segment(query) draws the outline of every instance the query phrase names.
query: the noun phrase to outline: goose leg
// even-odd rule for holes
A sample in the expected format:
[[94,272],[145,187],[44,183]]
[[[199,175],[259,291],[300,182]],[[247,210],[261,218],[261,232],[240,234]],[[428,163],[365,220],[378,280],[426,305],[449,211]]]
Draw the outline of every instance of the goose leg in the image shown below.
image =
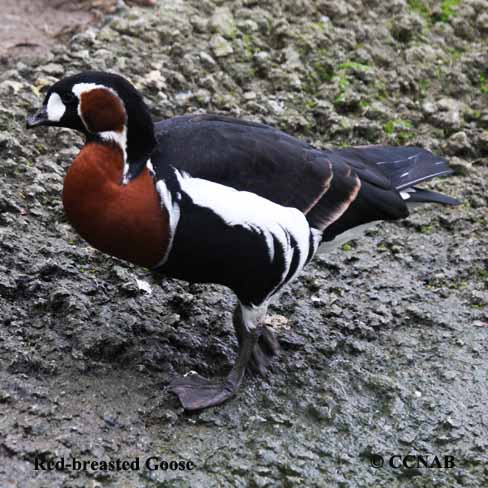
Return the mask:
[[237,360],[229,373],[223,380],[217,381],[208,380],[197,374],[191,374],[181,377],[175,378],[170,384],[168,390],[177,395],[182,405],[185,409],[190,411],[199,410],[220,404],[234,396],[242,382],[245,372],[262,330],[261,321],[262,315],[254,322],[244,318],[242,312],[242,307],[238,305],[234,315],[234,325],[238,320],[242,325],[240,326],[241,336],[239,343],[239,351]]
[[[248,367],[253,373],[264,376],[274,356],[278,355],[280,352],[280,346],[276,337],[271,328],[263,325],[259,336],[252,352]],[[233,321],[236,334],[239,344],[249,332],[243,320],[239,320],[238,313],[238,309],[236,308]]]

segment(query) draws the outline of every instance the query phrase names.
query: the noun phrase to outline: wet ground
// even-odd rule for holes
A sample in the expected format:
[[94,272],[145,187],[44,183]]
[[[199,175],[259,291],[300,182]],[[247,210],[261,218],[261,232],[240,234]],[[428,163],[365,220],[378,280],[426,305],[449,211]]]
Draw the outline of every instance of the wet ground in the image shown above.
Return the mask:
[[[43,57],[9,57],[0,74],[0,487],[215,487],[226,486],[397,487],[483,487],[488,485],[488,241],[487,237],[488,117],[488,3],[480,0],[434,2],[357,0],[330,1],[160,1],[156,9],[122,8],[66,43],[56,43]],[[247,377],[237,397],[225,405],[196,415],[186,415],[165,388],[173,374],[194,370],[210,377],[228,372],[237,351],[230,317],[235,298],[223,288],[170,281],[155,284],[145,271],[104,256],[90,248],[66,224],[60,200],[64,172],[83,141],[67,130],[25,132],[24,118],[42,102],[42,89],[62,76],[85,69],[115,70],[131,79],[142,92],[156,118],[196,111],[224,112],[272,124],[320,146],[376,143],[419,144],[449,158],[457,174],[432,186],[462,200],[461,207],[423,207],[400,223],[381,224],[334,252],[317,258],[271,309],[271,320],[280,335],[283,351],[266,379]],[[34,464],[73,458],[83,461],[123,460],[140,464],[122,472],[92,469],[36,470]],[[149,469],[144,463],[149,457],[194,463],[177,470]],[[406,455],[422,455],[432,467],[416,464]],[[152,293],[142,290],[136,279],[150,283]]]

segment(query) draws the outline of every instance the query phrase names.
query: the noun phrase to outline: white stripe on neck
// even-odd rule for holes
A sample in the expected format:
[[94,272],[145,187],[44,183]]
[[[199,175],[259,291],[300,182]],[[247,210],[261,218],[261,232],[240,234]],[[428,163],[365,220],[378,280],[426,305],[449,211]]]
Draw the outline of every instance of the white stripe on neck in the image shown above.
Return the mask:
[[[115,131],[104,131],[96,133],[98,134],[102,140],[116,143],[121,148],[123,155],[124,166],[122,183],[127,184],[127,174],[129,170],[129,167],[127,159],[127,124],[125,124],[123,129],[121,132]],[[81,95],[95,89],[103,89],[108,91],[120,100],[120,98],[116,91],[110,87],[93,83],[77,83],[72,88],[72,92],[79,98],[78,111],[78,115],[88,131],[91,132],[83,117],[81,110]],[[125,106],[121,99],[122,106],[125,112]]]
[[118,145],[121,149],[123,154],[124,167],[123,172],[123,180],[125,181],[127,173],[129,169],[127,158],[127,129],[125,125],[121,132],[115,131],[105,131],[97,133],[103,141],[113,142]]

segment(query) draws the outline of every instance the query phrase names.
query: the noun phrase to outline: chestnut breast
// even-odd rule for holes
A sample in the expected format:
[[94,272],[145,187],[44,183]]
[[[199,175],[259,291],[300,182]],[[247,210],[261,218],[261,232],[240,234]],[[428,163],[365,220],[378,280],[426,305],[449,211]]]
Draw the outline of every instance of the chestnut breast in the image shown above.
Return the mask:
[[63,192],[63,202],[67,218],[80,235],[98,250],[129,262],[147,267],[153,267],[163,258],[169,242],[169,221],[167,211],[162,208],[150,174],[146,169],[135,179],[126,185],[122,185],[123,157],[121,149],[115,145],[92,142],[85,145],[72,164],[65,177]]

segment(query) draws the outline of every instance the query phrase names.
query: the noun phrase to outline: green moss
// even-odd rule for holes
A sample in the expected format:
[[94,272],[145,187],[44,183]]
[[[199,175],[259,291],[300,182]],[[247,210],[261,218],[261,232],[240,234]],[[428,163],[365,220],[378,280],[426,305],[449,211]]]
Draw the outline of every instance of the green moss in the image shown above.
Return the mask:
[[441,10],[440,19],[443,23],[448,21],[450,17],[454,16],[456,14],[455,7],[457,7],[461,2],[461,0],[443,0],[441,4]]
[[339,90],[339,94],[336,97],[334,101],[337,104],[343,104],[346,98],[346,91],[350,83],[347,77],[343,74],[340,74],[335,76]]
[[310,53],[309,53],[302,49],[299,49],[300,57],[305,60],[305,63],[309,68],[303,80],[303,90],[308,93],[315,94],[322,83],[331,81],[334,77],[334,66],[328,61],[330,57],[328,52],[325,48],[320,48]]
[[242,39],[242,40],[245,56],[248,59],[252,59],[256,51],[256,49],[254,45],[252,37],[248,34],[243,34]]
[[431,12],[428,3],[422,0],[408,0],[408,4],[411,10],[417,13],[426,20],[430,22]]
[[384,132],[389,135],[393,134],[397,131],[404,129],[409,129],[413,128],[413,124],[410,121],[401,119],[396,119],[394,120],[390,120],[384,124]]
[[345,92],[341,92],[340,94],[335,97],[334,102],[336,104],[342,104],[344,103],[346,99],[346,95]]
[[397,141],[402,144],[406,143],[414,137],[416,134],[412,131],[413,125],[410,121],[401,119],[397,119],[393,120],[390,120],[384,124],[383,129],[386,134]]
[[316,107],[317,105],[317,101],[312,99],[311,101],[310,99],[306,101],[305,104],[304,104],[307,109],[312,109]]
[[374,88],[376,89],[377,93],[377,99],[380,100],[385,100],[388,96],[388,90],[386,89],[386,85],[384,81],[380,79],[376,79],[374,83]]
[[367,71],[371,68],[368,65],[352,61],[346,61],[348,62],[341,63],[337,68],[337,70],[346,70],[363,71]]
[[451,47],[447,47],[447,51],[450,55],[451,59],[455,61],[459,60],[462,56],[464,52],[461,50]]
[[395,127],[394,126],[394,121],[391,121],[391,120],[384,124],[384,132],[389,135],[393,134],[394,132]]
[[346,252],[348,252],[352,250],[353,249],[350,243],[347,242],[342,245],[342,250]]
[[485,74],[484,73],[480,73],[479,78],[480,85],[480,89],[481,93],[486,94],[488,94],[488,81]]
[[431,234],[433,230],[433,226],[431,225],[425,225],[420,227],[419,232],[423,234]]
[[[349,71],[359,71],[363,72],[371,69],[368,65],[353,61],[347,61],[340,64],[335,68],[335,72],[330,66],[326,66],[325,65],[321,73],[316,67],[315,71],[319,74],[320,81],[336,81],[339,92],[334,100],[334,104],[343,104],[346,99],[347,91],[350,85],[350,76],[354,75]],[[363,106],[369,105],[369,101],[365,101]]]
[[330,64],[319,60],[312,63],[312,67],[316,73],[317,77],[320,82],[329,82],[333,79],[334,75],[334,71]]
[[418,81],[418,83],[420,90],[420,94],[423,96],[425,96],[426,92],[427,92],[431,85],[431,81],[428,79],[422,79]]
[[348,61],[338,65],[336,70],[337,72],[333,77],[333,79],[337,80],[338,87],[340,92],[335,101],[339,103],[344,102],[345,93],[350,83],[348,76],[347,71],[351,70],[356,71],[365,71],[370,69],[370,67],[364,64],[359,63],[352,61]]
[[427,23],[431,24],[433,20],[435,21],[448,22],[448,20],[456,14],[456,8],[461,2],[461,0],[443,0],[440,4],[440,12],[438,16],[436,15],[434,20],[432,17],[432,13],[431,2],[423,0],[408,0],[408,5],[411,11],[415,12],[421,16]]
[[473,121],[477,121],[481,118],[482,114],[479,110],[473,110],[469,109],[464,113],[464,117],[467,122]]
[[479,269],[477,272],[478,277],[482,280],[484,281],[488,281],[488,270],[486,269]]
[[350,85],[349,80],[345,77],[340,76],[339,78],[338,76],[338,85],[340,90],[343,91]]
[[412,132],[402,131],[397,134],[397,139],[400,144],[405,144],[415,137],[415,134]]
[[316,30],[321,32],[327,29],[327,23],[323,22],[324,21],[320,21],[318,22],[312,22],[310,25],[311,29]]

